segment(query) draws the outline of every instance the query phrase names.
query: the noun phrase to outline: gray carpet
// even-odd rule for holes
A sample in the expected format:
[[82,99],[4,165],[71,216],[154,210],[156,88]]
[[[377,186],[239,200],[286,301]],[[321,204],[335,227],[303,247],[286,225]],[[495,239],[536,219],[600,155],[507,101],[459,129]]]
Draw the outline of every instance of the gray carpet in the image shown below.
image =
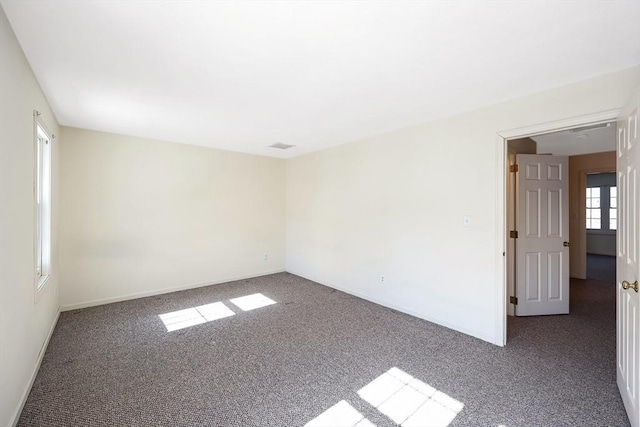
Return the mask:
[[[571,315],[509,319],[509,346],[500,348],[465,335],[374,304],[287,273],[62,313],[18,425],[28,426],[300,426],[315,419],[320,424],[329,422],[320,416],[341,408],[343,420],[361,414],[346,425],[369,422],[377,426],[412,425],[406,418],[414,412],[413,425],[430,425],[416,421],[415,415],[427,408],[436,409],[432,424],[459,426],[627,426],[628,422],[615,383],[615,310],[614,285],[604,287],[601,282],[572,281]],[[237,314],[169,332],[158,315],[221,301]],[[245,312],[229,300],[260,292],[277,303]],[[390,374],[408,377],[396,388]],[[415,398],[418,389],[426,396],[421,399]],[[395,398],[396,407],[388,405]]]

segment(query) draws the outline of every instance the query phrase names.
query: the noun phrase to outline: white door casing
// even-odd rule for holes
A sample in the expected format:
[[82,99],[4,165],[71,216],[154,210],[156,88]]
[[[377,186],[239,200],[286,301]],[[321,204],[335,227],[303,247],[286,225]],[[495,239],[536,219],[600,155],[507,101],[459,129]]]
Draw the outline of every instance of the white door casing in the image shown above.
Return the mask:
[[517,316],[569,314],[569,247],[564,244],[569,241],[568,230],[568,158],[564,156],[536,155],[518,154],[517,159],[517,227],[518,237],[516,241],[516,294],[518,301],[515,312]]
[[632,427],[640,427],[640,294],[628,285],[640,280],[640,264],[639,260],[640,242],[640,191],[638,174],[640,173],[640,139],[638,135],[638,111],[640,107],[640,88],[638,88],[629,104],[623,109],[618,118],[617,155],[618,216],[618,229],[616,281],[616,317],[617,321],[616,334],[616,359],[617,383]]

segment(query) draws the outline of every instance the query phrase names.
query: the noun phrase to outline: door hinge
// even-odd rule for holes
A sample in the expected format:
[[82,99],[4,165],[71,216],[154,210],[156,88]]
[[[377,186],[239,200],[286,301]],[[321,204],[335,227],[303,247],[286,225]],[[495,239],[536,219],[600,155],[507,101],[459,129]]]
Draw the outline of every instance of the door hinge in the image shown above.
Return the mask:
[[518,237],[518,231],[514,230],[513,230],[509,232],[510,238],[512,238],[517,239]]
[[510,296],[510,303],[516,305],[518,305],[518,298],[514,296]]
[[511,172],[517,172],[519,171],[519,167],[518,164],[513,164],[515,165],[510,165],[509,170]]

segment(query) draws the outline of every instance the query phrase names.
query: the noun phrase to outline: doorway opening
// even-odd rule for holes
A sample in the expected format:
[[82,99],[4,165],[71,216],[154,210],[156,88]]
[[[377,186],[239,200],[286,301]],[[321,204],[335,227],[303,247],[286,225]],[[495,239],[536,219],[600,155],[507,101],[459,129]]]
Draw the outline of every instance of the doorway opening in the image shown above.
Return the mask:
[[[588,279],[588,272],[611,284],[615,285],[616,218],[616,124],[612,120],[599,123],[578,126],[558,131],[535,134],[525,137],[506,139],[506,230],[507,316],[526,316],[544,314],[564,314],[570,311],[569,300],[570,277],[573,285],[577,287],[576,279]],[[569,171],[565,176],[549,177],[549,185],[556,185],[553,181],[564,180],[560,187],[550,191],[546,188],[531,190],[529,173],[539,166],[541,171],[534,173],[544,188],[547,171],[552,171],[555,163]],[[530,247],[545,241],[554,248],[548,252]],[[557,196],[555,208],[552,198],[564,192],[568,193],[568,197]],[[532,229],[534,239],[528,239]],[[549,234],[554,228],[556,236]],[[565,304],[556,304],[564,299]]]
[[[496,322],[497,335],[496,344],[503,346],[507,344],[507,323],[508,315],[514,315],[515,311],[511,299],[515,292],[515,268],[512,263],[514,254],[515,242],[510,236],[515,227],[514,208],[510,206],[509,198],[515,181],[509,169],[519,151],[526,151],[544,154],[560,154],[578,157],[587,155],[594,156],[589,165],[589,173],[615,171],[615,162],[612,167],[603,166],[602,162],[597,156],[615,149],[615,122],[620,110],[610,110],[590,115],[498,132],[497,137],[497,150],[498,164],[502,165],[502,173],[497,183],[500,210],[497,219],[500,231],[497,236],[498,244],[504,251],[496,260],[499,273],[499,281],[502,285],[497,288],[496,303],[504,315]],[[604,149],[593,148],[583,140],[591,139],[586,135],[598,129],[607,130],[614,135],[610,140],[609,146]],[[571,270],[577,269],[578,273],[572,270],[570,276],[586,278],[586,226],[584,230],[584,255],[574,259],[569,263]],[[560,143],[557,139],[560,134],[571,136],[578,141],[575,145],[583,148],[584,151],[562,152]],[[578,243],[571,242],[573,257],[583,252],[575,247],[583,245],[578,237]],[[586,168],[583,177],[578,179],[572,179],[572,183],[576,182],[586,190]],[[573,217],[570,222],[578,224],[580,216],[579,210],[573,209]],[[573,231],[569,233],[573,241],[583,232]],[[546,139],[555,139],[554,143],[548,144]],[[564,148],[568,150],[571,145],[564,143]],[[582,276],[577,275],[582,271]]]

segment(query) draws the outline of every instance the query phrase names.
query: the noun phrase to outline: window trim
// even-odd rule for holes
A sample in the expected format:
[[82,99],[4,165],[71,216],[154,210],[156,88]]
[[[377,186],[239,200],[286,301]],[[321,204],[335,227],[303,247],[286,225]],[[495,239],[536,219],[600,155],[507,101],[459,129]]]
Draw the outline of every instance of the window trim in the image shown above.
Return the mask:
[[[34,226],[34,265],[33,269],[34,277],[35,302],[37,303],[51,276],[52,220],[52,145],[55,137],[41,119],[39,111],[34,111],[33,130],[34,157],[33,180]],[[40,158],[48,164],[42,163],[43,180],[47,174],[46,183],[48,187],[48,197],[39,204],[39,192],[41,188],[40,175]],[[45,145],[49,148],[40,152],[41,138],[46,139]],[[37,258],[41,258],[40,263]],[[45,230],[45,222],[47,225]]]

